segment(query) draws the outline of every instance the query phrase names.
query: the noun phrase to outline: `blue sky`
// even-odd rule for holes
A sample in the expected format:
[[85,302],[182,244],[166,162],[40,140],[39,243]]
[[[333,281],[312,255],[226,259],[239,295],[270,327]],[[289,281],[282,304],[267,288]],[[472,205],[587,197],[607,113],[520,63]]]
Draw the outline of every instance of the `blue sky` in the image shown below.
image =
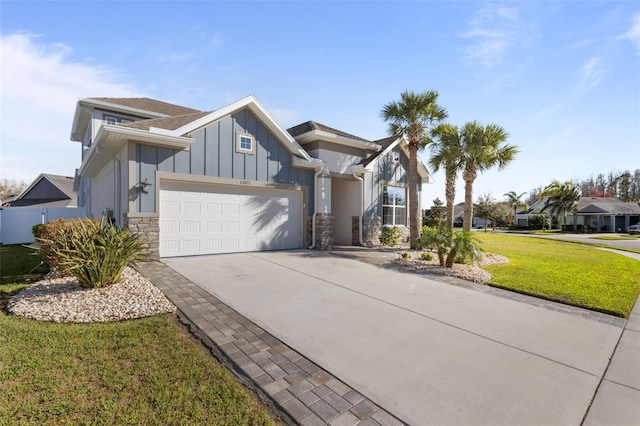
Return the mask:
[[[30,181],[43,172],[72,176],[80,163],[80,145],[68,141],[76,100],[86,97],[146,96],[204,110],[216,109],[253,93],[286,128],[310,119],[372,140],[387,136],[387,129],[379,114],[384,104],[397,99],[403,90],[436,90],[454,125],[473,120],[498,123],[510,133],[509,141],[522,151],[504,172],[489,171],[477,177],[473,197],[488,193],[501,200],[507,191],[526,192],[555,180],[583,179],[594,173],[640,169],[640,4],[634,1],[364,2],[0,2],[0,178]],[[430,205],[435,197],[445,198],[443,173],[436,173],[436,184],[426,186],[423,204]],[[455,200],[464,200],[461,181]],[[420,157],[428,160],[428,149]]]

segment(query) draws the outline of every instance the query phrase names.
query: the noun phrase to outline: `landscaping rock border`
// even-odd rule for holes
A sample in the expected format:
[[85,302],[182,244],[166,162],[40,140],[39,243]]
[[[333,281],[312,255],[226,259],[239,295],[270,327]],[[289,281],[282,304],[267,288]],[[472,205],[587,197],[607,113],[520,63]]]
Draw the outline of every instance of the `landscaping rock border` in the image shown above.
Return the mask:
[[61,323],[85,323],[119,321],[176,312],[176,308],[164,295],[160,290],[133,268],[127,267],[123,273],[119,282],[106,287],[93,289],[82,287],[74,277],[53,273],[43,280],[36,283],[11,298],[7,306],[8,311],[13,314],[41,321]]

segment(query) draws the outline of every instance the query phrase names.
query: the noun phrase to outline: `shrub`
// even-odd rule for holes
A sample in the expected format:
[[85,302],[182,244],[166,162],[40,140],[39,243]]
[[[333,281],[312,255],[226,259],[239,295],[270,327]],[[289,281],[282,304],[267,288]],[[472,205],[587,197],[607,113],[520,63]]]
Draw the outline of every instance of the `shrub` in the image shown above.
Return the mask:
[[52,239],[39,239],[38,241],[48,246],[57,267],[74,276],[82,286],[94,288],[107,286],[118,282],[123,271],[130,264],[144,258],[144,245],[139,236],[126,228],[122,229],[112,225],[100,226],[96,221],[81,221],[72,227],[72,232],[67,232],[60,227]]
[[32,230],[37,243],[46,262],[53,268],[57,267],[57,257],[54,252],[56,245],[56,239],[59,234],[64,234],[73,235],[77,234],[84,224],[92,224],[99,227],[99,222],[86,218],[76,218],[74,219],[61,219],[52,221],[46,224],[35,225]]
[[535,215],[529,216],[528,221],[529,226],[533,229],[549,229],[550,227],[550,220],[548,216],[540,214],[541,215]]
[[470,233],[466,232],[453,231],[447,227],[443,222],[434,227],[424,227],[420,239],[420,245],[423,247],[435,248],[437,252],[440,266],[451,268],[456,260],[461,263],[473,261],[480,257],[481,251],[478,241]]
[[433,255],[431,253],[427,252],[423,252],[421,256],[421,259],[426,261],[430,261],[433,260]]
[[410,257],[409,253],[405,252],[404,252],[402,253],[401,254],[401,258],[404,260],[409,260],[410,258]]
[[395,226],[391,227],[384,227],[381,232],[379,239],[381,244],[391,246],[395,246],[398,242],[401,236],[401,232],[399,228]]

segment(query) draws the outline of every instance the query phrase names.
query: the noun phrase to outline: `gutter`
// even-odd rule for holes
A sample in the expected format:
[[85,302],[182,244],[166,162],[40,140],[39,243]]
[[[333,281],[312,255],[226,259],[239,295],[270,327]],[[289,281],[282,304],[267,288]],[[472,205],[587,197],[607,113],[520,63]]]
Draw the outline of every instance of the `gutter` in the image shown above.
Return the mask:
[[354,178],[360,182],[360,192],[361,196],[359,220],[359,244],[366,247],[367,245],[363,240],[363,226],[364,204],[364,182],[363,178],[357,175],[357,173],[365,174],[365,169],[361,164],[356,166],[352,166],[351,170]]
[[323,172],[324,167],[322,162],[316,166],[316,170],[314,174],[313,182],[314,188],[314,211],[312,215],[312,244],[307,249],[311,250],[315,249],[316,245],[316,220],[318,208],[318,198],[317,183],[319,175]]

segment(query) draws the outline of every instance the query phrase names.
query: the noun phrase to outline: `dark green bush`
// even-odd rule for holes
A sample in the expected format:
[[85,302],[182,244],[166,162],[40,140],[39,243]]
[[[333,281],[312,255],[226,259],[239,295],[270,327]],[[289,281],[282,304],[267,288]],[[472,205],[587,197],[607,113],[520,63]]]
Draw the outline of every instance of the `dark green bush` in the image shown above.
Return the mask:
[[123,271],[128,265],[144,258],[144,244],[138,235],[133,233],[127,228],[122,229],[112,225],[101,226],[95,221],[80,221],[73,228],[72,232],[65,231],[63,226],[58,229],[52,239],[37,239],[39,243],[48,247],[50,254],[58,268],[74,276],[82,286],[94,288],[107,286],[118,282]]
[[401,232],[399,228],[395,226],[391,227],[384,227],[381,232],[379,239],[380,243],[383,245],[391,246],[395,246],[398,242],[401,236]]

